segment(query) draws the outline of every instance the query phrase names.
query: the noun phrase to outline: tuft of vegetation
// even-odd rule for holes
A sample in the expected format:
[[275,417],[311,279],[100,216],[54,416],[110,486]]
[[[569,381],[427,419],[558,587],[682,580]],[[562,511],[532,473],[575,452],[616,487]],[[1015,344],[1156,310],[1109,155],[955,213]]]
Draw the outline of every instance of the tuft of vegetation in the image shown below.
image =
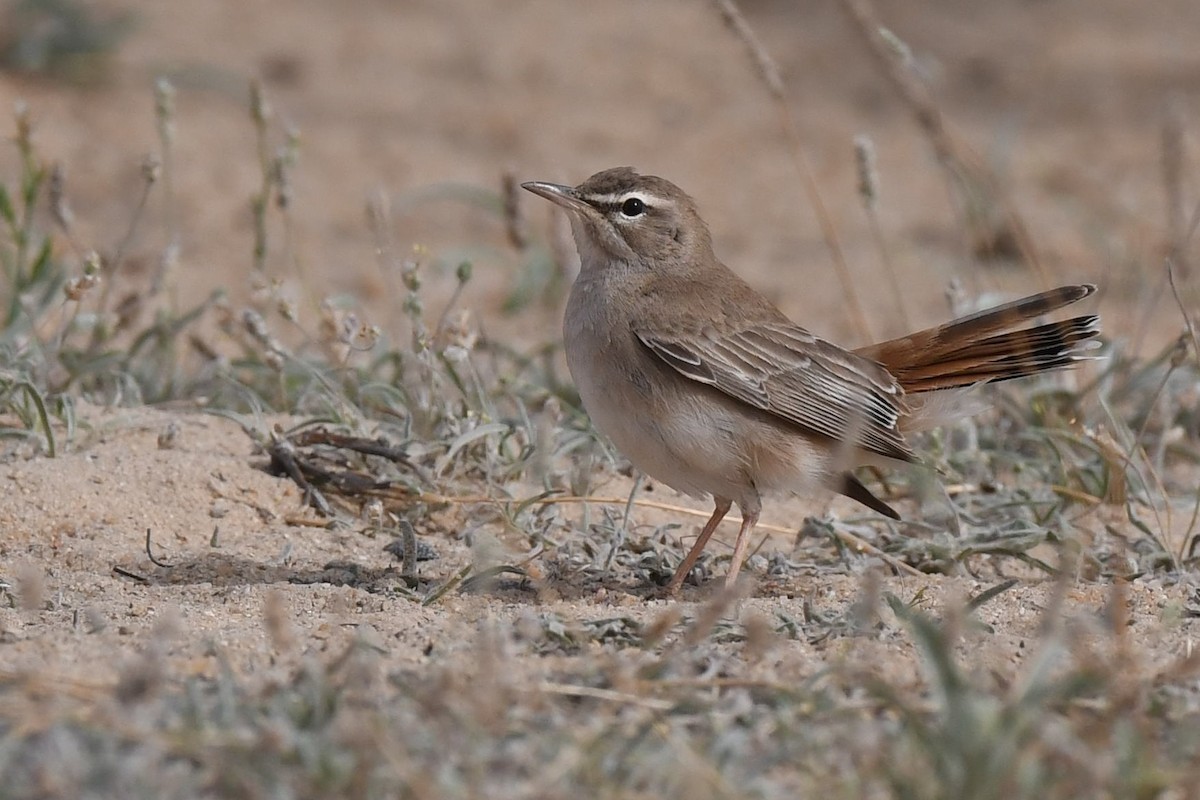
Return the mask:
[[[327,662],[308,661],[283,680],[260,685],[224,668],[215,678],[163,684],[154,654],[132,664],[117,686],[50,686],[34,674],[0,682],[6,717],[39,721],[19,728],[1,724],[0,768],[9,796],[328,797],[564,796],[587,786],[607,796],[704,797],[788,797],[820,791],[846,797],[958,798],[1120,796],[1153,797],[1194,777],[1199,769],[1200,703],[1179,693],[1195,681],[1200,660],[1193,656],[1154,664],[1139,657],[1125,621],[1104,625],[1049,609],[1025,662],[1011,678],[999,680],[968,667],[969,644],[988,635],[967,610],[952,608],[941,618],[889,597],[893,621],[841,630],[843,659],[799,682],[762,676],[754,666],[768,660],[787,665],[789,631],[817,632],[820,619],[776,625],[750,614],[731,624],[729,598],[719,598],[688,616],[669,613],[645,623],[623,617],[570,622],[544,614],[507,625],[483,624],[468,659],[400,668],[379,645],[361,638]],[[872,644],[902,636],[923,664],[919,682],[866,664]],[[66,691],[76,698],[76,714],[55,713],[54,696]]]

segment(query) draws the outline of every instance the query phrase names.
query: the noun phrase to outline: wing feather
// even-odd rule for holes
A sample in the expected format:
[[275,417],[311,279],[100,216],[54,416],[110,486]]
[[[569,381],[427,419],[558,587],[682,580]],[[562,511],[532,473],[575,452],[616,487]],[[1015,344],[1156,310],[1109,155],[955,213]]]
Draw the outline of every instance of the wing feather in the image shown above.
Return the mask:
[[738,401],[837,441],[853,440],[856,445],[871,452],[907,461],[916,460],[899,431],[903,392],[895,378],[876,362],[853,354],[817,338],[798,326],[783,322],[770,322],[727,333],[704,332],[683,336],[648,330],[637,331],[638,338],[649,350],[683,376],[714,387]]

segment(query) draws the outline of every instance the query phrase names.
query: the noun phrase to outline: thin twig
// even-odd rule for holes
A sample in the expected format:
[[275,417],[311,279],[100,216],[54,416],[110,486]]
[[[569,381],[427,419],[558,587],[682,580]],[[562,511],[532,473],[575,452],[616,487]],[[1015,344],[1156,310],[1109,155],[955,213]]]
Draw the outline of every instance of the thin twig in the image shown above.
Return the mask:
[[895,265],[887,246],[878,212],[879,183],[874,146],[869,136],[861,135],[855,137],[854,144],[859,193],[868,221],[869,229],[881,259],[904,331],[911,331],[913,327]]
[[1192,354],[1194,358],[1200,359],[1200,341],[1197,334],[1196,327],[1188,311],[1177,286],[1173,259],[1167,258],[1166,266],[1169,284],[1184,321],[1192,346]]
[[790,151],[806,192],[812,205],[825,241],[830,250],[836,272],[858,336],[864,342],[874,341],[868,319],[859,298],[832,218],[824,202],[807,154],[807,149],[788,103],[780,70],[742,14],[734,0],[715,0],[717,8],[725,22],[743,42],[754,61],[755,65],[777,106],[785,134],[791,146]]
[[1027,227],[1008,193],[1001,188],[995,176],[972,151],[956,141],[949,131],[945,118],[923,83],[916,78],[896,46],[896,39],[880,22],[869,0],[842,0],[842,5],[856,30],[860,33],[870,53],[903,102],[909,107],[918,125],[925,133],[939,162],[946,170],[957,199],[970,209],[969,190],[984,191],[989,199],[997,201],[1003,208],[1006,222],[1020,253],[1036,274],[1043,289],[1049,289],[1051,284]]
[[175,89],[167,78],[159,78],[155,84],[155,98],[157,130],[161,152],[160,156],[163,199],[163,218],[167,240],[167,244],[157,266],[150,288],[151,296],[158,294],[174,277],[171,273],[176,265],[181,239],[179,220],[179,210],[175,192],[175,163],[174,154],[175,132]]
[[[1100,406],[1115,431],[1123,431],[1131,436],[1131,441],[1127,443],[1128,453],[1114,446],[1111,450],[1112,454],[1124,461],[1127,468],[1132,470],[1146,492],[1148,503],[1160,532],[1158,537],[1147,531],[1159,547],[1171,557],[1172,569],[1178,569],[1178,561],[1166,538],[1171,533],[1172,507],[1160,475],[1151,463],[1132,432],[1120,422],[1118,417],[1102,396],[1099,400]],[[1157,490],[1164,503],[1166,515],[1165,521],[1157,504],[1149,500],[1152,488]],[[1140,453],[1154,482],[1153,486],[1143,473],[1135,456]],[[1126,508],[1127,514],[1132,514],[1132,501],[1127,501]],[[1157,402],[1157,392],[1154,400],[1151,405]],[[1093,441],[1096,436],[1092,434]]]
[[162,562],[155,558],[152,552],[152,544],[151,540],[152,532],[150,528],[146,528],[145,549],[148,559],[156,566],[163,568],[171,569],[174,565]]
[[141,583],[149,583],[149,579],[141,575],[128,570],[116,565],[114,565],[111,570],[117,575],[135,580]]
[[661,711],[669,711],[675,708],[675,703],[654,698],[647,698],[602,688],[549,682],[541,682],[525,689],[525,691],[574,697],[582,697],[644,707]]
[[1179,96],[1168,97],[1165,109],[1161,139],[1162,152],[1161,160],[1168,242],[1168,260],[1178,263],[1183,275],[1188,276],[1190,272],[1186,258],[1186,220],[1184,215],[1182,177],[1185,173],[1185,144],[1183,115]]
[[[104,314],[109,310],[109,303],[116,280],[117,274],[123,265],[131,245],[135,238],[139,224],[144,214],[150,194],[159,177],[160,166],[156,159],[147,158],[142,165],[142,191],[128,225],[111,258],[104,260],[104,278],[97,306],[98,313]],[[94,353],[104,342],[105,337],[110,333],[106,325],[99,325],[94,330],[89,349],[89,354]]]
[[610,543],[610,548],[604,566],[605,571],[610,570],[614,558],[617,552],[627,538],[632,510],[635,504],[637,493],[643,482],[643,474],[638,472],[631,487],[627,503],[625,505],[620,527],[617,530],[616,540]]

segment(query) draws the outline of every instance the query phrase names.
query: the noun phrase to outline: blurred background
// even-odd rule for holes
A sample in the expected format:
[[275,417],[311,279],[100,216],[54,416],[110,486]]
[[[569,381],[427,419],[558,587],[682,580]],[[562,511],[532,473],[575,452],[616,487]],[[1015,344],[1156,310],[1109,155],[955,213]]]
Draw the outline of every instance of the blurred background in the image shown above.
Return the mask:
[[[1196,204],[1200,5],[1193,0],[1122,0],[879,3],[879,21],[892,32],[876,42],[875,51],[842,2],[755,0],[741,5],[747,20],[780,66],[796,139],[752,58],[712,3],[560,0],[208,0],[200,3],[18,0],[4,4],[0,110],[24,101],[34,124],[39,154],[62,166],[76,240],[84,248],[110,252],[121,244],[141,197],[145,155],[163,155],[156,118],[155,80],[166,78],[172,88],[170,191],[155,187],[125,253],[131,273],[149,280],[169,241],[177,243],[177,291],[198,298],[217,285],[244,296],[254,272],[252,205],[268,159],[287,151],[286,210],[269,211],[265,273],[282,285],[303,284],[300,304],[339,292],[362,304],[367,319],[385,326],[394,307],[366,208],[373,200],[386,216],[398,252],[427,247],[431,272],[451,274],[462,259],[475,265],[461,302],[488,321],[489,328],[535,342],[554,339],[561,291],[554,276],[530,274],[570,255],[548,205],[524,196],[506,221],[501,192],[502,176],[576,183],[603,167],[630,165],[669,178],[693,194],[713,231],[718,254],[789,314],[817,332],[852,345],[862,337],[846,313],[827,238],[819,225],[796,160],[806,157],[876,335],[893,335],[905,326],[883,275],[886,263],[897,275],[912,323],[932,323],[949,315],[946,290],[953,279],[964,295],[993,297],[1038,289],[1046,281],[1099,281],[1109,335],[1136,338],[1142,350],[1157,349],[1180,332],[1180,316],[1165,284],[1164,257],[1177,259],[1181,279],[1198,252],[1185,233]],[[897,86],[896,74],[916,83],[947,124],[956,149],[984,183],[957,178]],[[869,137],[875,156],[875,218],[866,212],[855,163],[854,137]],[[269,112],[261,143],[249,103],[251,81],[259,80]],[[0,146],[0,170],[16,175],[18,153]],[[513,244],[515,215],[528,240]],[[892,66],[879,56],[879,41],[891,49]]]

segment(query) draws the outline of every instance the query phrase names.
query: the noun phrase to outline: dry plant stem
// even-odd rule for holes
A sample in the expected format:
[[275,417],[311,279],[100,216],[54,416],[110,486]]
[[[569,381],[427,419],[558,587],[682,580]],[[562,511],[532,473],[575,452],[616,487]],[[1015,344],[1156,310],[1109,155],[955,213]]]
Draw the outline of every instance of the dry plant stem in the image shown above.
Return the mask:
[[1193,358],[1200,358],[1200,344],[1195,325],[1180,294],[1175,278],[1173,262],[1168,260],[1167,265],[1169,284],[1184,321],[1188,337],[1192,346],[1192,352]]
[[[1174,354],[1168,363],[1168,368],[1150,399],[1146,412],[1146,416],[1133,438],[1131,448],[1139,447],[1152,419],[1152,412],[1159,402],[1163,395],[1172,375],[1183,363],[1187,350],[1187,341],[1184,336],[1180,336],[1176,343]],[[1143,456],[1149,464],[1148,456],[1143,449]],[[1129,457],[1134,455],[1132,448]]]
[[[401,277],[403,260],[398,253],[391,223],[392,215],[391,201],[389,195],[381,189],[373,193],[367,204],[367,218],[375,249],[375,262],[384,281],[389,288],[388,296],[394,298],[404,298],[408,292]],[[406,318],[403,313],[390,315],[397,320]],[[399,335],[398,325],[392,334]]]
[[101,699],[110,695],[117,685],[112,681],[86,681],[76,678],[53,674],[41,669],[32,671],[0,669],[0,684],[20,684],[26,698],[67,696],[83,700]]
[[675,708],[675,703],[659,699],[638,696],[603,688],[548,682],[549,681],[536,684],[524,690],[533,693],[551,694],[579,698],[585,698],[645,707],[658,711],[669,711]]
[[275,203],[280,215],[283,226],[283,245],[284,265],[298,273],[301,265],[295,246],[295,227],[292,213],[293,199],[292,172],[296,166],[299,158],[300,132],[289,125],[284,128],[284,143],[277,148],[272,164],[275,184]]
[[871,234],[878,250],[888,279],[904,331],[911,331],[916,327],[911,320],[900,284],[896,269],[887,247],[883,234],[877,211],[873,203],[868,203],[866,210]]
[[[1169,286],[1180,309],[1186,326],[1193,343],[1193,353],[1200,358],[1200,348],[1197,348],[1197,338],[1193,323],[1180,294],[1176,279],[1180,261],[1200,222],[1200,204],[1198,204],[1186,226],[1180,226],[1181,232],[1176,240],[1176,234],[1172,231],[1166,259],[1166,282]],[[1136,353],[1141,352],[1143,342],[1158,312],[1159,301],[1164,290],[1164,283],[1161,279],[1155,283],[1138,321],[1133,338],[1132,351]]]
[[262,178],[259,190],[251,199],[254,234],[254,242],[252,250],[253,265],[256,273],[261,274],[265,273],[268,244],[267,238],[266,217],[273,182],[268,134],[268,122],[272,115],[272,111],[266,100],[262,85],[256,80],[250,86],[250,111],[255,128],[260,172]]
[[[1147,493],[1147,499],[1159,530],[1159,535],[1154,537],[1156,544],[1171,557],[1173,570],[1178,570],[1179,562],[1166,537],[1171,534],[1173,513],[1171,504],[1161,477],[1134,435],[1121,425],[1120,419],[1102,396],[1098,402],[1115,430],[1124,430],[1130,434],[1127,452],[1116,453],[1134,473]],[[1156,489],[1160,498],[1164,501],[1166,516],[1165,521],[1157,503],[1150,499],[1150,488]],[[1139,466],[1138,461],[1135,456],[1139,453],[1155,483],[1150,482]],[[1151,406],[1157,404],[1162,389],[1166,384],[1165,380],[1152,399]],[[1126,503],[1127,514],[1132,514],[1132,506]]]
[[1145,340],[1161,311],[1160,304],[1163,293],[1166,289],[1166,282],[1160,278],[1152,283],[1148,281],[1140,284],[1138,317],[1131,339],[1129,350],[1134,353],[1142,353],[1145,344]]
[[[1166,264],[1168,281],[1184,322],[1191,345],[1191,354],[1193,359],[1200,360],[1200,343],[1194,322],[1180,293],[1175,274],[1175,261],[1168,257]],[[1200,518],[1200,490],[1198,490],[1191,520],[1181,541],[1177,561],[1183,562],[1188,553],[1197,523]],[[1200,222],[1200,206],[1199,204],[1186,233],[1180,241],[1179,246],[1181,251],[1190,240]],[[1176,366],[1173,361],[1167,375],[1169,376]]]
[[436,341],[442,341],[449,323],[449,318],[451,313],[461,298],[466,282],[465,280],[458,280],[438,319],[434,328],[434,337]]
[[[172,276],[168,273],[174,265],[181,241],[178,207],[175,195],[174,175],[175,108],[174,103],[175,91],[171,83],[165,78],[159,78],[155,87],[157,131],[161,150],[164,224],[167,236],[167,245],[159,262],[150,289],[150,295],[155,296],[163,290]],[[178,299],[172,296],[172,304]]]
[[1042,290],[1052,285],[1022,217],[990,171],[973,152],[956,142],[947,128],[945,119],[924,85],[916,79],[886,39],[883,26],[869,0],[842,0],[842,4],[855,28],[864,39],[869,52],[913,114],[919,126],[927,136],[938,160],[947,171],[956,200],[964,188],[974,185],[982,188],[1003,207],[1007,222],[1022,254],[1037,276]]
[[523,215],[519,197],[520,189],[519,182],[513,169],[509,168],[503,173],[501,181],[501,190],[503,214],[506,235],[510,244],[518,251],[523,252],[529,248],[528,226]]
[[67,201],[65,184],[66,180],[64,166],[60,163],[55,163],[51,171],[48,186],[49,202],[53,216],[59,228],[62,232],[72,252],[82,261],[85,256],[84,252],[74,235],[72,222],[73,214]]
[[[117,274],[122,265],[128,250],[136,234],[139,223],[146,209],[150,193],[158,177],[158,165],[149,160],[143,165],[143,182],[142,191],[128,226],[112,258],[105,271],[97,309],[102,315],[109,307],[109,302]],[[101,337],[106,326],[97,326],[91,345],[93,349],[101,345]]]
[[[84,298],[75,299],[66,299],[63,303],[61,317],[58,330],[53,339],[55,350],[60,352],[81,310]],[[93,254],[91,258],[98,259],[97,255]]]
[[559,271],[560,278],[566,283],[573,281],[579,266],[576,260],[576,253],[568,216],[560,213],[552,207],[548,210],[551,218],[549,223],[550,231],[549,245],[553,260]]
[[[1164,530],[1164,541],[1173,531],[1173,508],[1160,475],[1145,450],[1140,444],[1150,421],[1150,414],[1148,410],[1146,417],[1133,442],[1142,452],[1142,457],[1155,480],[1156,486],[1163,497],[1166,510],[1168,528]],[[1171,376],[1186,360],[1188,333],[1180,336],[1177,345],[1177,355],[1170,360],[1168,369],[1150,402],[1149,409],[1157,405],[1161,396],[1164,392]],[[1180,540],[1178,551],[1172,554],[1174,559],[1176,568],[1185,561],[1200,512],[1200,489],[1198,489],[1192,515],[1187,528]],[[1168,260],[1168,269],[1171,286],[1184,314],[1193,346],[1192,354],[1195,358],[1195,332],[1179,298],[1170,262]],[[1134,452],[1130,452],[1130,462]]]
[[784,86],[778,67],[741,13],[734,0],[714,0],[724,21],[744,43],[753,59],[756,67],[777,106],[785,134],[791,146],[791,153],[834,263],[835,270],[857,335],[863,343],[872,342],[874,338],[843,252],[836,228],[821,195],[807,155],[807,150],[787,102]]
[[880,256],[899,313],[903,331],[910,331],[914,329],[906,305],[896,269],[885,241],[877,207],[879,195],[879,181],[874,144],[869,136],[859,135],[854,138],[855,161],[858,173],[858,190],[868,221],[870,232]]
[[[18,222],[10,233],[15,243],[15,256],[13,260],[12,271],[6,276],[10,282],[15,277],[22,277],[26,274],[29,263],[30,246],[33,242],[34,220],[35,206],[31,203],[22,203]],[[18,101],[15,112],[17,130],[14,139],[23,164],[22,174],[32,177],[40,173],[40,166],[34,150],[32,135],[33,128],[29,115],[28,106],[22,101]]]
[[1185,169],[1184,120],[1179,96],[1168,98],[1165,110],[1162,132],[1162,170],[1168,242],[1168,259],[1178,264],[1181,274],[1186,277],[1190,274],[1185,247],[1188,236],[1185,232],[1186,223],[1183,207],[1183,189],[1181,179]]
[[1194,550],[1195,534],[1198,522],[1200,524],[1200,488],[1196,489],[1196,498],[1193,507],[1192,515],[1187,528],[1181,540],[1180,550],[1178,558],[1179,562],[1183,563],[1192,557],[1191,555]]
[[1097,506],[1104,502],[1103,498],[1092,495],[1069,487],[1056,484],[1051,484],[1048,488],[1056,494],[1093,506]]
[[609,570],[618,549],[624,543],[628,536],[629,527],[633,506],[634,508],[637,492],[641,487],[645,476],[639,472],[635,476],[628,499],[625,505],[620,526],[617,531],[617,540],[613,542],[604,565],[604,570]]

